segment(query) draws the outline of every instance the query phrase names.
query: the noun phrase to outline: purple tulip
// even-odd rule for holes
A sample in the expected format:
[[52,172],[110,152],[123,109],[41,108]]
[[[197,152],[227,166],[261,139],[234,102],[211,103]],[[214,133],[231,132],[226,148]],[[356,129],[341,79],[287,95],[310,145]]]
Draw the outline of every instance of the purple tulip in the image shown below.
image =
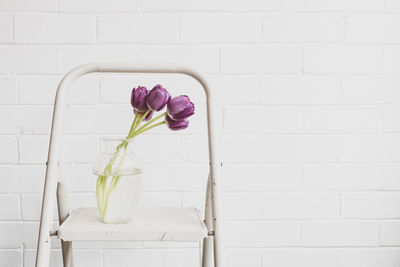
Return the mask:
[[[147,121],[151,120],[154,113],[153,111],[150,111],[143,120],[146,121]],[[145,113],[143,112],[139,112],[138,115],[141,116]],[[134,111],[135,115],[137,112],[135,109]]]
[[181,130],[187,128],[189,124],[189,120],[187,119],[177,120],[179,121],[174,120],[167,115],[165,118],[166,123],[168,127],[172,130]]
[[170,95],[167,90],[160,85],[158,84],[150,91],[146,100],[148,108],[154,111],[159,111],[163,109],[166,105],[170,99]]
[[168,103],[167,108],[168,115],[172,118],[172,119],[177,121],[180,120],[185,119],[193,115],[195,110],[194,105],[190,100],[188,96],[184,95],[183,95],[172,98]]
[[148,91],[146,87],[142,86],[138,86],[138,87],[133,89],[132,91],[131,98],[131,104],[133,107],[135,111],[140,112],[142,113],[147,111],[146,98],[148,94]]

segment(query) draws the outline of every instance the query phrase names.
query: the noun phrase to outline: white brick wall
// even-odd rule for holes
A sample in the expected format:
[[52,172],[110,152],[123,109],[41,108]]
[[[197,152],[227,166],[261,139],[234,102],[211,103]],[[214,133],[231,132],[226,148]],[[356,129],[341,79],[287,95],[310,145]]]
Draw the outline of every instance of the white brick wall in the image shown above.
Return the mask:
[[[400,89],[400,2],[396,0],[177,0],[170,1],[154,0],[1,0],[0,7],[0,267],[34,267],[38,225],[53,102],[57,85],[63,75],[74,66],[88,61],[170,62],[184,64],[204,73],[215,91],[223,177],[223,208],[225,220],[227,267],[392,267],[400,265]],[[129,92],[133,86],[161,83],[176,94],[188,93],[195,102],[197,112],[188,131],[172,133],[165,129],[159,129],[138,139],[137,149],[147,163],[142,205],[196,206],[203,210],[204,192],[208,170],[205,132],[204,97],[197,82],[182,76],[154,75],[92,75],[77,81],[67,94],[64,129],[65,139],[61,161],[61,175],[70,182],[71,206],[95,205],[94,190],[95,178],[91,173],[91,163],[101,147],[100,136],[125,134],[130,121]],[[97,243],[83,242],[75,244],[76,266],[114,267],[119,266],[197,266],[198,254],[197,244],[121,243]],[[51,266],[61,266],[60,243],[54,242]]]

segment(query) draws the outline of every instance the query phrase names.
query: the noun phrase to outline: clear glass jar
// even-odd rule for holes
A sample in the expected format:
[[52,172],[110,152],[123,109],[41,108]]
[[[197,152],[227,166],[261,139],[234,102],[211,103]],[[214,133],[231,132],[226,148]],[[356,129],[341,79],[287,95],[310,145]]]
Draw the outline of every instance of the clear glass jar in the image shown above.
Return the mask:
[[132,139],[104,138],[102,146],[102,153],[96,159],[93,165],[93,173],[98,176],[96,186],[96,196],[101,220],[106,223],[127,223],[132,220],[139,205],[140,194],[142,190],[142,182],[143,162],[137,155],[132,152]]

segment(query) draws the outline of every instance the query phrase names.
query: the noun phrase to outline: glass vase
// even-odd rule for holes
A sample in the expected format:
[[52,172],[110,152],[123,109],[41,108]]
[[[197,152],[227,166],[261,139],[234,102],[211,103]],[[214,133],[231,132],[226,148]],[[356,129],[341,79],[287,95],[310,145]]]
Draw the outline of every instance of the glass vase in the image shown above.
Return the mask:
[[96,159],[93,165],[93,173],[98,176],[96,186],[96,194],[98,207],[101,220],[106,223],[127,223],[132,220],[138,208],[140,196],[142,189],[142,179],[143,165],[142,161],[137,155],[132,152],[132,139],[104,138],[103,140],[102,153]]

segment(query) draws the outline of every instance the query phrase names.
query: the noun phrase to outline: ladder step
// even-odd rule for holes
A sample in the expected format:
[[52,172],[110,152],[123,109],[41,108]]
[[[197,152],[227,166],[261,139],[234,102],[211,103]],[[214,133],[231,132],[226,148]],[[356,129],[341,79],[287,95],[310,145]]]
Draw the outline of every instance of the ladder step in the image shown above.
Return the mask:
[[97,208],[81,208],[74,210],[57,231],[58,237],[65,241],[104,241],[108,240],[123,241],[158,241],[197,242],[208,236],[209,233],[198,209],[194,208],[166,207],[154,207],[149,208],[144,208],[140,209],[131,222],[126,224],[107,224],[100,221],[100,217]]

